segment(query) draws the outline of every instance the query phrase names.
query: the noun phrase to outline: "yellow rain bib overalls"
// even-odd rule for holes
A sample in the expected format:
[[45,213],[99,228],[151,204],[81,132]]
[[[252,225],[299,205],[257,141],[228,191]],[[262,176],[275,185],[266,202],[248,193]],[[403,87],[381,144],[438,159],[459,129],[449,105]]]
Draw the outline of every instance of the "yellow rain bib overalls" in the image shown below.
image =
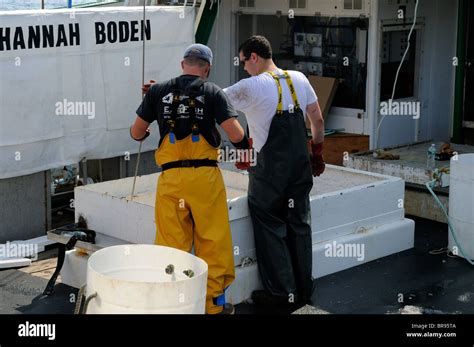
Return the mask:
[[[155,155],[156,164],[164,169],[158,180],[156,197],[155,218],[157,227],[156,244],[191,252],[194,244],[195,255],[208,263],[208,276],[206,302],[206,313],[211,314],[221,313],[225,301],[224,291],[233,281],[235,277],[232,240],[229,222],[226,192],[221,172],[217,166],[218,148],[211,146],[200,133],[195,111],[197,91],[205,83],[198,78],[197,83],[193,82],[188,94],[176,88],[176,80],[173,80],[173,102],[171,119],[167,121],[170,131],[163,139]],[[192,128],[192,134],[181,140],[177,140],[174,133],[178,109],[184,106],[185,100],[181,101],[183,95],[190,96],[187,101]]]

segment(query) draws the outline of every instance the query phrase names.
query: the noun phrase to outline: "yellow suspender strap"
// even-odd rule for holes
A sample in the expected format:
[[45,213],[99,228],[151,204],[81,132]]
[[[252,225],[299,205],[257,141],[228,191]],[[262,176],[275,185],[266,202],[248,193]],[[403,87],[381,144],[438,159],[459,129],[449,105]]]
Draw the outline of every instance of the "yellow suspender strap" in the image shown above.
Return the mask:
[[287,71],[283,71],[284,75],[288,85],[294,104],[295,108],[300,108],[300,106],[296,93],[292,80]]
[[278,76],[272,72],[268,71],[269,74],[273,77],[277,84],[278,90],[278,95],[279,93],[278,99],[277,114],[282,114],[283,112],[283,96],[281,84]]

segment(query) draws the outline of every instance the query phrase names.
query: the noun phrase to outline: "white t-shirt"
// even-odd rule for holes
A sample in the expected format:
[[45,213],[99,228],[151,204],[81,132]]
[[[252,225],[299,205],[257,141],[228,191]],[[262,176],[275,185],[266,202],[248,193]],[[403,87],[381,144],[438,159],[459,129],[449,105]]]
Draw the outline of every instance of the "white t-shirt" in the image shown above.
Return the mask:
[[[273,117],[276,113],[278,101],[278,90],[276,82],[267,72],[262,74],[245,79],[224,90],[233,106],[238,110],[245,113],[249,127],[250,134],[249,135],[253,140],[254,147],[257,151],[261,150],[267,141],[270,127]],[[304,114],[306,121],[306,112],[307,106],[316,103],[318,100],[316,94],[305,75],[297,71],[288,71],[294,85],[297,97]],[[283,110],[290,110],[290,105],[294,104],[286,81],[282,78],[280,81],[283,93]],[[279,69],[274,71],[277,75],[283,72]]]

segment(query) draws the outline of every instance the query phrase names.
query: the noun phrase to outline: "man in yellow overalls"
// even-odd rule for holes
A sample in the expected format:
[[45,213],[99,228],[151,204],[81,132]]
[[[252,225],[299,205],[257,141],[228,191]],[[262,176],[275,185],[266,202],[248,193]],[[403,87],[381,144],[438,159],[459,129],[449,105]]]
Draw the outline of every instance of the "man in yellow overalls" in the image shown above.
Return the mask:
[[236,118],[238,114],[230,104],[224,92],[216,85],[204,80],[209,76],[212,64],[212,52],[207,46],[196,44],[190,46],[186,51],[182,63],[183,75],[165,82],[154,84],[150,87],[137,113],[138,117],[131,129],[131,137],[141,142],[149,136],[148,125],[156,120],[159,126],[161,138],[159,146],[155,156],[156,162],[163,170],[158,181],[155,214],[157,229],[156,244],[191,252],[193,246],[196,255],[206,261],[209,267],[206,303],[207,314],[233,313],[233,306],[225,303],[225,290],[235,279],[232,242],[227,207],[226,191],[221,173],[217,165],[218,151],[221,144],[221,139],[215,123],[222,127],[237,148],[249,148],[249,142]]

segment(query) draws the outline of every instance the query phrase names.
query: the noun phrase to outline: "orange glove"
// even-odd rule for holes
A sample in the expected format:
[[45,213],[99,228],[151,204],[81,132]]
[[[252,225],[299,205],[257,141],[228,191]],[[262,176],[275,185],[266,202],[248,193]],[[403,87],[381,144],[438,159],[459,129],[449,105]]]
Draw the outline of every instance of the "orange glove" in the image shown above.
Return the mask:
[[251,166],[251,151],[253,151],[253,139],[249,137],[248,141],[249,145],[249,149],[239,149],[239,152],[240,150],[242,154],[240,157],[241,161],[237,161],[235,165],[237,169],[245,171],[249,169]]
[[312,140],[308,142],[310,149],[310,157],[311,161],[312,173],[314,177],[318,177],[325,172],[325,164],[323,156],[323,143],[315,144]]
[[150,80],[150,81],[142,86],[142,91],[143,95],[147,93],[151,86],[157,82],[153,80]]

